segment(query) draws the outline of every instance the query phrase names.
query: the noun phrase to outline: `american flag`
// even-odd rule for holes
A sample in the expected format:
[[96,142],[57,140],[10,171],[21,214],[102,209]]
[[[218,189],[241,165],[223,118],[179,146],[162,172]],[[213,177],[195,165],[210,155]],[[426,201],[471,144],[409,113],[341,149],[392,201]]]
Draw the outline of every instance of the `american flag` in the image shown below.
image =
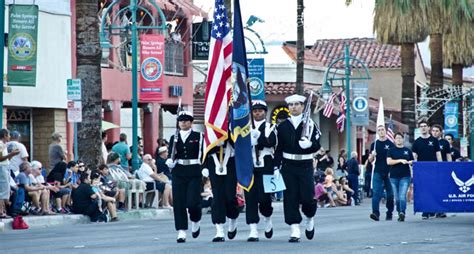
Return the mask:
[[387,128],[387,132],[386,135],[389,140],[393,143],[394,143],[394,128],[393,123],[391,117],[390,118],[389,123]]
[[231,89],[232,57],[232,37],[226,11],[223,0],[215,0],[214,19],[212,27],[209,54],[209,65],[208,78],[206,87],[205,104],[205,136],[204,134],[205,145],[204,158],[208,151],[224,140],[228,139],[228,106],[230,98]]
[[334,104],[333,106],[334,101],[337,96],[335,93],[332,93],[332,94],[328,100],[326,104],[324,109],[323,114],[325,117],[330,118],[332,114],[334,109]]
[[344,130],[346,116],[345,114],[346,106],[346,98],[343,92],[344,91],[341,91],[339,97],[340,105],[340,111],[337,120],[336,119],[337,128],[341,134]]

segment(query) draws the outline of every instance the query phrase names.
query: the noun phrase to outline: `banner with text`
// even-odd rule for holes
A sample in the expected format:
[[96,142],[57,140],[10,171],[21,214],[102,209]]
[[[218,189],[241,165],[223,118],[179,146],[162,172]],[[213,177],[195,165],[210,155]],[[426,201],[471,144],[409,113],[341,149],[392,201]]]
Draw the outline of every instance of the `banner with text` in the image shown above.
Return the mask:
[[140,79],[139,98],[141,102],[157,102],[162,101],[163,93],[164,73],[164,51],[165,47],[163,35],[153,34],[140,35]]
[[444,115],[445,122],[444,125],[444,134],[451,134],[455,137],[453,138],[458,138],[458,103],[456,102],[448,102],[445,104]]
[[264,59],[262,58],[257,58],[253,59],[247,59],[248,65],[249,84],[252,98],[252,100],[265,100],[265,93],[264,86],[265,82],[264,71]]
[[352,116],[351,123],[356,126],[369,126],[369,116],[368,93],[368,83],[361,83],[354,82],[352,85]]
[[9,29],[8,52],[8,84],[12,86],[35,86],[36,84],[37,41],[38,23],[38,5],[9,5]]
[[415,162],[413,168],[414,194],[414,212],[474,212],[474,162]]

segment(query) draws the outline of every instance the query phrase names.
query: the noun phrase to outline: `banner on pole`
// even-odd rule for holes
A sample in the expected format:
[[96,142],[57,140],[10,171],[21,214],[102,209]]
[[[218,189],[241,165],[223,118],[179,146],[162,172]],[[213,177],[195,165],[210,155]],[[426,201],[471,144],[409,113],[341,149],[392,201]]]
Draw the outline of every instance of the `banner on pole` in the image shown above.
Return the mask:
[[448,102],[445,104],[444,115],[444,134],[452,134],[454,138],[458,138],[458,103],[456,102]]
[[12,86],[35,86],[36,84],[37,41],[38,23],[38,5],[14,5],[9,5],[9,30],[8,53],[8,84]]
[[415,162],[413,167],[414,193],[414,212],[474,212],[474,162]]
[[248,70],[250,90],[252,98],[252,100],[265,100],[265,93],[264,86],[265,82],[264,73],[264,59],[262,58],[256,58],[254,59],[248,59]]
[[354,82],[352,85],[352,116],[351,123],[356,126],[369,126],[369,116],[368,93],[368,83],[358,83]]
[[141,102],[157,102],[162,101],[163,93],[164,73],[164,48],[165,50],[164,36],[157,34],[145,34],[140,36],[140,79],[139,98]]

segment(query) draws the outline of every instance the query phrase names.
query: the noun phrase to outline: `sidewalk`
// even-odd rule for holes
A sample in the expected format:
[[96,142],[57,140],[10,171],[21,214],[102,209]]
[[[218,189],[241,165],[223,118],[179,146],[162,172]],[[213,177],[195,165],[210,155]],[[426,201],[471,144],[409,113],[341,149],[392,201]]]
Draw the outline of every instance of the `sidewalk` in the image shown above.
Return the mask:
[[[23,216],[23,218],[30,228],[45,228],[53,226],[63,225],[67,225],[84,224],[91,223],[88,217],[83,215],[71,214],[66,215],[62,214],[46,216]],[[136,220],[143,219],[173,219],[173,214],[172,210],[168,209],[140,209],[138,210],[133,210],[126,212],[119,212],[118,215],[120,221]],[[12,223],[13,219],[0,219],[0,232],[4,232],[8,230],[12,230]]]

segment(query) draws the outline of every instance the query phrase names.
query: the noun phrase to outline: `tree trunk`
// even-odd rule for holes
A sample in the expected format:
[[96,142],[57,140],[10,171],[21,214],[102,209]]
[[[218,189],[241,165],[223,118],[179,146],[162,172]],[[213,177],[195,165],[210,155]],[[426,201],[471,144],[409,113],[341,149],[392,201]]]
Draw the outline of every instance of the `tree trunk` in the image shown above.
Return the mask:
[[414,139],[414,129],[416,128],[415,115],[415,84],[414,80],[415,74],[415,64],[414,43],[402,43],[401,46],[401,55],[402,67],[401,71],[402,79],[402,96],[401,107],[402,111],[401,113],[402,123],[407,124],[410,139],[410,143],[412,143]]
[[[430,41],[431,65],[430,88],[433,90],[443,88],[443,61],[442,38],[442,34],[436,33],[430,35]],[[430,120],[434,125],[434,123],[443,124],[444,122],[444,118],[443,114],[444,110],[444,106],[443,106],[431,116]]]
[[76,0],[76,6],[77,18],[76,27],[77,49],[77,78],[81,79],[82,83],[82,122],[78,124],[78,158],[84,162],[86,166],[92,169],[96,168],[100,161],[101,155],[101,110],[102,104],[101,81],[101,70],[100,63],[102,51],[99,44],[99,34],[98,5],[96,0]]
[[297,55],[297,59],[296,82],[296,86],[295,90],[296,94],[303,95],[304,91],[304,48],[305,50],[304,41],[304,0],[297,0],[297,40],[296,45]]
[[462,86],[463,84],[463,65],[459,64],[452,64],[452,84],[456,86]]

